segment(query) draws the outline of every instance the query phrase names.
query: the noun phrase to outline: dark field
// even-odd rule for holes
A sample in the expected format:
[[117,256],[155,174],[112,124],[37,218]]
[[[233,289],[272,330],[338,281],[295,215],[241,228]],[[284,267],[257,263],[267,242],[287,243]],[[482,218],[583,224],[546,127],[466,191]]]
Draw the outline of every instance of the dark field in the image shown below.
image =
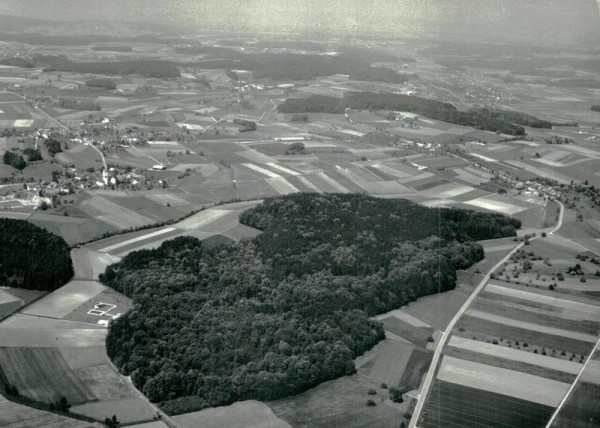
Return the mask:
[[471,338],[475,337],[479,340],[485,340],[499,338],[501,337],[513,341],[526,342],[531,346],[539,346],[551,350],[555,350],[559,352],[564,351],[578,355],[584,354],[588,354],[593,346],[592,343],[582,341],[561,336],[557,336],[517,327],[515,327],[465,315],[458,321],[454,334],[467,338]]
[[600,385],[583,382],[580,382],[575,388],[571,396],[561,410],[551,428],[588,428],[600,426]]
[[510,360],[468,350],[447,346],[444,351],[444,355],[446,355],[466,360],[475,362],[522,372],[555,380],[567,383],[574,382],[575,375],[568,373],[539,366],[518,361]]
[[554,411],[551,407],[506,396],[442,381],[436,380],[433,386],[432,392],[424,412],[421,427],[426,428],[454,427],[473,428],[533,428],[544,427]]

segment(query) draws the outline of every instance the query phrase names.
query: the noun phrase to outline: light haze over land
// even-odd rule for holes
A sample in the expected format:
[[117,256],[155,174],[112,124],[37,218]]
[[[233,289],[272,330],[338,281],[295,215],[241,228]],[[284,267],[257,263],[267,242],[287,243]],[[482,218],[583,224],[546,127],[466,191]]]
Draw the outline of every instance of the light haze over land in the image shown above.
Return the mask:
[[199,32],[221,30],[237,32],[278,34],[288,37],[313,35],[344,37],[376,36],[393,38],[436,37],[459,41],[513,41],[552,44],[594,43],[600,39],[600,6],[596,0],[455,0],[451,1],[433,0],[351,0],[347,1],[297,0],[276,1],[272,0],[252,0],[241,2],[233,0],[211,1],[176,0],[167,2],[156,0],[106,0],[101,2],[88,0],[2,0],[0,4],[0,14],[46,19],[130,21],[149,24],[148,31],[153,31],[152,23],[173,24]]

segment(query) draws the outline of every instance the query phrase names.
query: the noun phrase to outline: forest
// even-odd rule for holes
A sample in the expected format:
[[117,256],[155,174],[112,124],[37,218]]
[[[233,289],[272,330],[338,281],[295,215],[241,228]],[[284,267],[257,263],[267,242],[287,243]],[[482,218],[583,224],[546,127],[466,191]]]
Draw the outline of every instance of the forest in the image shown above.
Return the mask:
[[62,238],[26,221],[11,219],[0,219],[0,281],[0,285],[5,286],[48,291],[55,290],[70,280],[73,275],[73,269],[68,246]]
[[134,309],[112,323],[107,339],[107,353],[123,374],[130,375],[136,386],[168,413],[177,414],[247,399],[271,400],[298,393],[325,381],[356,372],[352,361],[385,337],[382,326],[368,317],[400,307],[419,297],[452,289],[456,282],[456,270],[470,266],[484,257],[482,247],[474,240],[514,236],[521,222],[503,216],[453,209],[431,209],[403,200],[380,199],[362,195],[336,194],[296,194],[270,199],[241,215],[240,222],[263,231],[258,237],[226,246],[207,248],[197,238],[181,237],[165,242],[158,249],[134,252],[107,268],[100,281],[134,299]]
[[107,61],[103,62],[92,62],[88,63],[80,62],[74,62],[62,55],[37,55],[33,58],[36,65],[41,65],[45,67],[43,71],[84,73],[95,74],[116,75],[123,76],[131,74],[137,74],[144,77],[157,78],[162,78],[179,77],[180,73],[175,63],[169,61],[155,60],[150,59],[144,60]]
[[342,99],[319,95],[315,95],[304,98],[289,98],[277,108],[280,113],[304,113],[308,112],[331,113],[342,113],[347,108],[362,110],[380,110],[407,111],[419,114],[434,119],[454,124],[473,127],[478,129],[514,135],[525,135],[525,130],[523,126],[552,129],[552,123],[544,121],[523,113],[483,108],[471,109],[467,111],[459,111],[454,105],[424,98],[399,94],[364,92],[346,94]]
[[109,90],[115,90],[117,87],[116,83],[114,80],[105,78],[91,78],[93,79],[88,79],[86,82],[86,86],[91,87],[99,88],[103,88]]

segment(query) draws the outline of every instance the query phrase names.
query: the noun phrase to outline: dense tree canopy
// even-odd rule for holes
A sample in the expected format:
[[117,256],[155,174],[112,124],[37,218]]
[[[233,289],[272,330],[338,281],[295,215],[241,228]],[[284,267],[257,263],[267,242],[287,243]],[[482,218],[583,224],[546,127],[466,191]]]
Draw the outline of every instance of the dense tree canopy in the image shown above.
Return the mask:
[[465,268],[483,258],[483,249],[472,240],[514,235],[519,222],[502,216],[452,209],[425,208],[405,200],[388,200],[359,195],[329,195],[297,194],[267,200],[261,205],[244,213],[239,221],[263,231],[258,237],[225,247],[208,248],[195,238],[185,237],[165,242],[159,249],[133,252],[120,262],[108,267],[100,280],[134,299],[134,309],[114,322],[107,338],[107,352],[116,365],[153,401],[161,402],[166,412],[179,413],[250,398],[268,400],[300,392],[321,382],[354,372],[353,358],[363,353],[384,337],[382,326],[368,317],[402,306],[420,296],[452,289],[456,281],[456,269]]
[[20,154],[14,153],[10,151],[6,151],[3,156],[3,163],[7,165],[9,165],[16,169],[21,170],[25,168],[26,167],[26,163],[24,159]]
[[315,95],[304,98],[292,98],[279,105],[278,110],[283,113],[301,113],[310,112],[333,113],[343,113],[346,108],[365,110],[383,110],[406,111],[417,113],[434,119],[465,126],[469,126],[479,129],[515,135],[522,135],[526,132],[523,126],[542,128],[552,128],[552,123],[522,113],[491,109],[481,108],[464,111],[459,111],[454,105],[420,97],[386,93],[357,92],[346,94],[342,99],[327,96]]
[[114,80],[106,78],[91,78],[93,79],[88,79],[86,82],[86,86],[99,88],[103,88],[109,90],[113,90],[117,88],[116,82]]
[[62,238],[26,221],[10,219],[0,219],[0,285],[30,289],[51,291],[65,284],[74,275],[68,246]]

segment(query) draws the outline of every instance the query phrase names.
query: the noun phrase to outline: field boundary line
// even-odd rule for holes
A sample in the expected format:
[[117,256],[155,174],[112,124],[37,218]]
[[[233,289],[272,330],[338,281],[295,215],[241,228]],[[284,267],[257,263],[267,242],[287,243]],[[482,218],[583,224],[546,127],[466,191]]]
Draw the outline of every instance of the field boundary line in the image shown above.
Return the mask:
[[546,426],[546,428],[551,428],[560,411],[571,395],[578,383],[586,368],[591,360],[593,360],[594,355],[599,347],[600,345],[600,337],[591,351],[582,367],[577,376],[567,391],[565,395],[554,412],[550,420]]

